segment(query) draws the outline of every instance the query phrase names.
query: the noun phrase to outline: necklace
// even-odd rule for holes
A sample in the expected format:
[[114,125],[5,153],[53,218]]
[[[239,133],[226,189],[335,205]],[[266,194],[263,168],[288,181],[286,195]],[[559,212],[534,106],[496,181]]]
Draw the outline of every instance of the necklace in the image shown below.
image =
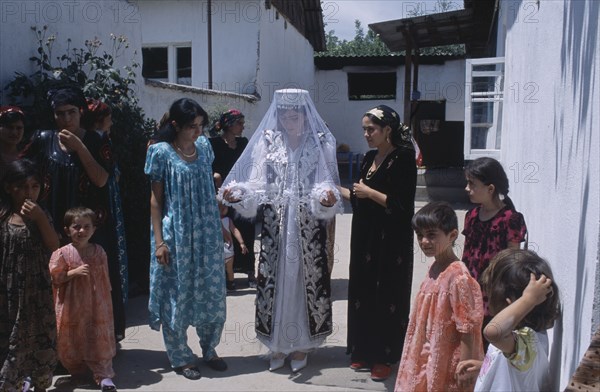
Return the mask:
[[376,164],[376,156],[374,159],[373,163],[367,173],[365,178],[368,180],[372,178],[372,177],[377,171],[381,165],[385,160],[390,153],[394,150],[394,146],[392,144],[386,153],[381,159],[379,164]]
[[229,140],[224,136],[222,137],[226,144],[227,145],[232,149],[236,149],[237,145],[237,141],[235,137],[231,140]]
[[178,146],[176,142],[173,142],[174,145],[177,150],[186,158],[192,158],[196,155],[197,151],[196,147],[194,145],[194,150],[191,154],[187,154]]

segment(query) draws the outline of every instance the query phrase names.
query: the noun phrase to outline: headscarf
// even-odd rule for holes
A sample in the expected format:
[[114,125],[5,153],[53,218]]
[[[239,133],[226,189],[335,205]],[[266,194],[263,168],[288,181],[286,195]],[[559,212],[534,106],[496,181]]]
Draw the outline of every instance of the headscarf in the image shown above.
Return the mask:
[[[17,116],[15,117],[23,122],[25,118],[24,112],[19,107],[15,106],[0,106],[0,124],[10,123],[16,121],[16,119],[11,117]],[[5,120],[9,120],[6,123]]]
[[230,109],[223,113],[222,113],[218,121],[214,125],[212,130],[214,133],[226,130],[238,121],[245,118],[245,117],[239,110],[235,109]]
[[102,120],[106,117],[112,114],[112,110],[108,105],[101,101],[94,99],[87,99],[87,111],[82,119],[82,122],[85,128],[89,130],[93,130],[94,125],[98,122]]
[[[296,89],[275,90],[272,103],[257,128],[244,151],[233,167],[223,184],[221,190],[236,184],[242,184],[243,188],[256,195],[258,204],[294,204],[307,201],[312,191],[321,187],[333,188],[337,192],[336,185],[340,184],[336,160],[336,144],[335,139],[318,113],[307,90]],[[289,144],[289,136],[279,116],[287,110],[294,110],[303,116],[304,121],[299,138],[299,143],[296,147]]]
[[47,96],[52,110],[64,105],[72,105],[84,110],[85,112],[87,109],[87,105],[85,97],[81,89],[77,87],[69,86],[61,88],[49,90]]
[[365,115],[371,115],[377,119],[375,122],[382,126],[389,126],[392,130],[391,141],[395,146],[412,150],[415,149],[410,128],[400,121],[398,113],[387,105],[379,105],[378,106],[366,112]]

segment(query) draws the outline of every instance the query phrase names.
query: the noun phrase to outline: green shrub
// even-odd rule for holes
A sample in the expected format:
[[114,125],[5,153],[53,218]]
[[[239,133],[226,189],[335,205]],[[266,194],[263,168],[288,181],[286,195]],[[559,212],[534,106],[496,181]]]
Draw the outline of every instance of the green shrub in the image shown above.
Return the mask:
[[[57,34],[50,34],[46,26],[39,28],[32,26],[37,42],[36,55],[29,59],[36,64],[37,71],[30,75],[16,72],[16,76],[6,87],[13,103],[22,107],[27,115],[29,131],[37,129],[53,129],[55,125],[52,112],[46,100],[47,91],[52,88],[68,85],[75,85],[82,89],[86,97],[101,100],[110,106],[112,110],[113,126],[111,130],[111,137],[113,144],[113,153],[121,170],[120,185],[126,229],[129,263],[131,267],[147,266],[149,261],[149,187],[146,177],[143,173],[147,142],[155,127],[155,121],[147,118],[139,105],[135,92],[135,72],[139,65],[134,58],[138,53],[134,52],[129,64],[117,69],[115,65],[116,59],[127,54],[129,46],[126,37],[110,34],[110,52],[99,51],[103,44],[97,37],[85,41],[85,48],[71,48],[71,39],[67,39],[67,48],[64,53],[54,57],[53,48]],[[144,276],[146,267],[142,267]]]

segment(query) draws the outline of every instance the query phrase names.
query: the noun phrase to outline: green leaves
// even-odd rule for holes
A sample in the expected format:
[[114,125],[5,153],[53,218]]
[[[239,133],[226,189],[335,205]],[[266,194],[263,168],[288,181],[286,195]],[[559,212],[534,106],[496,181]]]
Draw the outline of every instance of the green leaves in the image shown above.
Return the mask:
[[[28,134],[37,129],[55,129],[53,114],[46,99],[47,91],[55,87],[70,84],[82,88],[86,97],[101,100],[110,106],[112,110],[113,126],[111,132],[113,154],[121,170],[120,185],[126,224],[129,259],[131,263],[141,265],[146,264],[149,257],[148,216],[149,188],[143,170],[147,142],[155,126],[155,121],[147,118],[138,103],[134,88],[136,75],[134,70],[139,67],[134,54],[129,61],[115,61],[128,52],[128,42],[126,36],[110,34],[110,52],[100,51],[103,42],[97,37],[86,40],[83,48],[71,48],[71,39],[67,39],[66,49],[64,53],[53,56],[51,50],[58,34],[50,34],[46,25],[40,29],[32,25],[36,54],[28,59],[36,65],[36,71],[30,75],[16,72],[15,77],[5,88],[12,103],[21,106],[27,115],[27,130]],[[114,64],[124,64],[119,68]]]

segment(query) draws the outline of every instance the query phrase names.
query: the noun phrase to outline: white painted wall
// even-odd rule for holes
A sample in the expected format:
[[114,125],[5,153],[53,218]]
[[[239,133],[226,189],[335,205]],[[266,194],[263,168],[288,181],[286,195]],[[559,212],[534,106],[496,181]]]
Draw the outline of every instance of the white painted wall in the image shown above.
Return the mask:
[[[507,11],[506,60],[506,84],[520,93],[506,96],[503,120],[502,160],[511,180],[511,195],[518,209],[524,213],[530,234],[530,240],[541,255],[550,262],[561,293],[564,311],[562,322],[557,324],[551,334],[551,351],[552,374],[556,376],[556,390],[564,389],[589,344],[592,331],[592,319],[598,322],[598,298],[595,293],[599,249],[600,183],[600,122],[598,112],[600,105],[599,79],[600,55],[598,29],[600,4],[596,1],[570,1],[566,0],[531,2],[504,0],[500,6]],[[535,102],[524,103],[524,94],[534,93],[528,97]],[[536,88],[524,89],[527,83]]]
[[[404,77],[404,66],[394,67],[369,67],[347,66],[340,70],[316,70],[314,95],[319,97],[316,101],[317,108],[339,143],[349,144],[351,150],[363,153],[369,150],[361,126],[362,115],[367,111],[380,104],[385,104],[395,109],[403,119]],[[446,121],[464,121],[464,104],[465,64],[464,60],[451,60],[442,65],[419,65],[419,88],[422,100],[437,100],[446,99]],[[393,72],[397,72],[397,88],[395,100],[376,100],[354,101],[348,100],[348,92],[347,73],[352,72]]]
[[260,24],[259,47],[260,55],[258,67],[257,90],[262,99],[259,105],[265,113],[272,100],[274,90],[288,88],[301,88],[311,91],[311,96],[315,101],[317,97],[313,93],[315,81],[315,70],[313,57],[314,53],[312,46],[275,8],[271,8],[265,11],[265,17],[261,19]]
[[[188,43],[192,45],[192,85],[206,89],[208,77],[207,46],[207,2],[188,0],[168,1],[146,0],[130,3],[125,0],[110,0],[104,1],[82,0],[77,2],[0,1],[0,86],[4,87],[13,78],[16,71],[30,75],[35,71],[34,64],[27,59],[34,55],[36,47],[35,36],[30,27],[47,25],[49,34],[57,33],[53,53],[63,54],[67,38],[72,38],[71,47],[83,48],[84,40],[98,37],[103,43],[101,50],[110,51],[110,33],[128,36],[131,49],[120,60],[120,66],[130,63],[130,57],[137,49],[137,62],[142,63],[141,50],[143,45],[177,44]],[[308,41],[272,6],[268,11],[263,0],[222,0],[213,2],[212,18],[213,32],[213,88],[236,93],[258,93],[262,99],[255,103],[234,95],[221,95],[207,94],[200,89],[185,92],[146,86],[138,68],[137,88],[140,105],[149,117],[159,119],[175,99],[185,96],[196,99],[208,111],[215,107],[236,107],[246,114],[246,135],[250,136],[269,106],[274,89],[298,86],[310,90],[314,85],[313,49]],[[8,100],[3,89],[0,93],[2,105]],[[6,37],[21,37],[21,39],[6,39]]]
[[[259,22],[264,15],[264,6],[259,1],[246,1],[229,0],[225,1],[214,1],[211,9],[212,31],[212,44],[213,89],[234,92],[240,92],[253,84],[256,76],[256,70]],[[142,18],[141,29],[143,46],[188,43],[192,48],[192,86],[208,88],[208,6],[206,1],[195,1],[191,0],[170,2],[167,7],[164,1],[153,0],[138,2]]]
[[[67,39],[71,38],[70,48],[83,48],[85,40],[99,38],[103,44],[98,52],[111,51],[110,33],[127,36],[131,48],[140,48],[141,44],[139,31],[141,19],[140,12],[136,5],[122,0],[93,1],[82,0],[77,2],[9,1],[0,1],[0,102],[7,102],[5,87],[14,77],[15,71],[28,75],[35,72],[34,62],[28,61],[30,57],[36,55],[37,39],[30,27],[35,26],[42,28],[45,24],[48,28],[46,38],[55,33],[56,39],[53,44],[53,57],[64,54],[67,46]],[[134,50],[130,50],[127,57],[123,56],[117,59],[117,65],[128,64]],[[141,62],[141,54],[136,58]]]

